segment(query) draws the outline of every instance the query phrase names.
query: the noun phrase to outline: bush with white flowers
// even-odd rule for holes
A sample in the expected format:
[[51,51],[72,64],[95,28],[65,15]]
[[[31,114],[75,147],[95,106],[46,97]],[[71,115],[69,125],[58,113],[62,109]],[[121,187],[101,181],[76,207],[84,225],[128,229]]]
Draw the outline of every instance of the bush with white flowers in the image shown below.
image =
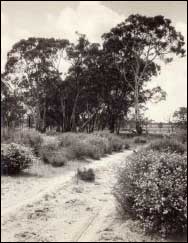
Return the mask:
[[133,217],[141,220],[142,224],[147,232],[159,232],[164,236],[175,233],[186,231],[187,227],[187,154],[167,153],[150,150],[148,151],[142,151],[129,158],[129,159],[120,171],[118,181],[114,189],[114,194],[120,207],[125,214],[129,213]]

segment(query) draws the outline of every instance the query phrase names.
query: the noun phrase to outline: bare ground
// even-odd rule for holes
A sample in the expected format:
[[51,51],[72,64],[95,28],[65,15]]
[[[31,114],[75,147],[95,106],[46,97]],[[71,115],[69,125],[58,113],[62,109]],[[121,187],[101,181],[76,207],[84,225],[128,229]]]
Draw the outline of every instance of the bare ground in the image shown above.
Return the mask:
[[[2,191],[1,198],[2,202],[1,227],[1,242],[152,242],[157,242],[166,241],[156,236],[146,236],[139,226],[139,222],[130,219],[122,220],[116,209],[116,204],[112,193],[112,189],[115,182],[116,174],[116,170],[121,164],[126,162],[126,157],[132,153],[130,150],[125,152],[114,154],[95,162],[89,163],[88,167],[93,167],[96,175],[96,179],[95,183],[88,183],[81,181],[77,181],[75,174],[76,168],[78,164],[74,164],[71,168],[69,168],[61,175],[41,177],[38,175],[29,177],[27,176],[19,178],[10,178],[6,177],[2,178]],[[84,164],[79,165],[84,166]]]

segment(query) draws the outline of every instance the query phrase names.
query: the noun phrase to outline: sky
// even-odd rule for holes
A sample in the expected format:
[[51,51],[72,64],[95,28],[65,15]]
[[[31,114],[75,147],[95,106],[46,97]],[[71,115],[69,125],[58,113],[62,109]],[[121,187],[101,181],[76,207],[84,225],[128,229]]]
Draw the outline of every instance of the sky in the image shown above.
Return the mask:
[[[76,37],[75,32],[86,34],[90,42],[101,42],[101,35],[108,31],[119,23],[123,21],[131,14],[142,14],[148,16],[154,16],[160,14],[171,19],[173,24],[185,37],[187,43],[187,1],[79,1],[5,1],[1,1],[1,70],[3,71],[6,60],[7,52],[11,49],[12,45],[21,39],[32,37],[45,37],[66,38],[73,42],[76,41]],[[160,85],[167,93],[167,99],[157,104],[148,103],[147,107],[146,116],[151,119],[162,122],[167,122],[170,118],[175,110],[182,106],[187,106],[187,57],[173,61],[173,63],[166,65],[162,65],[162,70],[161,75],[152,80],[151,86]],[[65,69],[67,68],[64,62]]]

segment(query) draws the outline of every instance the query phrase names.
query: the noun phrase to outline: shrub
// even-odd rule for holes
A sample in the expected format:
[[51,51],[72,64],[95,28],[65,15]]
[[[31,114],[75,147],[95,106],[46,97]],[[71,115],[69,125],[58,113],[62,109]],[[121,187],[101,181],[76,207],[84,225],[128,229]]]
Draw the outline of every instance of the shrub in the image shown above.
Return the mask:
[[186,152],[186,147],[180,142],[174,139],[169,138],[165,138],[163,139],[158,140],[151,142],[151,143],[148,147],[147,149],[152,150],[163,152],[177,153],[182,154]]
[[63,134],[58,137],[59,141],[59,145],[67,150],[69,155],[71,159],[81,159],[86,158],[99,159],[106,154],[108,154],[112,152],[113,151],[121,151],[124,147],[125,149],[125,144],[124,140],[117,136],[113,134],[107,133],[96,133],[92,134],[80,133],[67,133]]
[[137,144],[143,144],[147,143],[147,140],[143,138],[139,137],[137,137],[134,139],[134,143]]
[[175,140],[176,139],[182,143],[184,144],[187,143],[187,130],[183,130],[183,129],[179,131],[175,134],[174,138],[175,136]]
[[2,144],[1,147],[1,172],[4,174],[16,174],[27,168],[31,165],[33,157],[30,149],[24,146],[13,143],[9,144]]
[[88,135],[84,140],[84,141],[86,144],[90,144],[96,147],[97,151],[97,153],[99,156],[100,157],[105,155],[106,154],[111,153],[110,143],[109,142],[107,138],[98,136],[97,134],[91,134],[93,135]]
[[89,168],[91,169],[82,169],[84,170],[78,169],[77,174],[78,178],[80,178],[80,179],[85,181],[89,181],[91,182],[95,180],[95,174],[93,170],[94,169]]
[[181,155],[172,152],[172,154],[149,150],[151,151],[142,151],[129,158],[129,159],[125,167],[120,170],[117,184],[114,189],[114,194],[120,207],[124,213],[128,213],[132,216],[141,220],[146,230],[152,232],[160,232],[163,236],[167,236],[169,234],[177,233],[186,231],[187,227],[187,154]]
[[67,133],[62,135],[59,137],[60,142],[60,146],[66,148],[71,159],[81,159],[86,158],[99,159],[99,158],[106,153],[108,145],[108,141],[97,136],[93,134],[86,134],[82,133],[78,134],[71,133]]
[[70,145],[67,149],[69,155],[71,159],[78,159],[78,160],[86,158],[99,159],[100,159],[100,155],[99,151],[96,146],[91,144],[87,144],[87,143],[83,141],[79,141],[79,142],[74,143]]
[[31,147],[36,155],[39,155],[39,151],[41,146],[43,142],[43,139],[41,134],[37,131],[33,129],[27,130],[29,129],[24,129],[26,130],[23,130],[15,132],[14,136],[13,141],[20,144]]
[[124,149],[130,149],[130,145],[126,142],[124,145]]
[[43,161],[48,164],[50,164],[55,167],[63,166],[67,163],[68,159],[68,156],[66,151],[62,149],[59,148],[57,143],[48,143],[43,145],[40,150],[40,156]]
[[44,133],[48,136],[56,136],[60,134],[60,132],[58,132],[55,130],[49,130]]
[[112,151],[117,152],[121,151],[124,147],[124,145],[125,143],[123,139],[116,135],[108,132],[98,132],[97,135],[103,137],[103,138],[107,138],[109,143],[110,149],[108,150]]

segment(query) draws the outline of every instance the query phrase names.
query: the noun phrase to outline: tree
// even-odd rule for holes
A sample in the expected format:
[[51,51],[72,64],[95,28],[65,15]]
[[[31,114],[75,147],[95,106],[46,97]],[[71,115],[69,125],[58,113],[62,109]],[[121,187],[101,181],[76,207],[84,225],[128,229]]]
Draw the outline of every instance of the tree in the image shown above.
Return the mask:
[[175,122],[178,127],[185,129],[187,129],[187,107],[180,107],[179,109],[174,112],[173,117]]
[[23,104],[23,100],[17,95],[16,91],[12,90],[11,87],[6,80],[6,78],[4,74],[1,74],[1,126],[4,127],[13,127],[21,125],[23,123],[24,115],[26,112],[26,110]]
[[135,119],[137,132],[140,133],[139,108],[139,103],[152,97],[156,92],[160,94],[160,99],[165,99],[165,93],[158,87],[154,90],[150,90],[149,98],[145,94],[149,94],[144,92],[144,84],[152,79],[152,77],[158,75],[160,71],[160,66],[158,60],[168,63],[172,61],[174,55],[184,56],[185,52],[183,48],[184,44],[184,37],[178,32],[175,29],[171,24],[171,20],[167,19],[162,16],[149,17],[138,15],[130,15],[125,21],[112,28],[111,31],[103,35],[104,44],[104,48],[111,53],[118,68],[125,82],[131,87],[134,94]]
[[45,131],[46,127],[46,117],[48,96],[53,90],[51,85],[57,80],[59,81],[59,77],[61,74],[59,70],[60,61],[61,61],[63,53],[69,43],[67,40],[62,40],[51,38],[52,39],[40,38],[28,38],[30,39],[20,41],[13,46],[11,51],[8,54],[8,60],[6,64],[5,71],[5,75],[8,76],[12,83],[19,92],[20,96],[24,97],[24,101],[27,106],[31,109],[35,116],[36,124],[36,129],[41,131]]

